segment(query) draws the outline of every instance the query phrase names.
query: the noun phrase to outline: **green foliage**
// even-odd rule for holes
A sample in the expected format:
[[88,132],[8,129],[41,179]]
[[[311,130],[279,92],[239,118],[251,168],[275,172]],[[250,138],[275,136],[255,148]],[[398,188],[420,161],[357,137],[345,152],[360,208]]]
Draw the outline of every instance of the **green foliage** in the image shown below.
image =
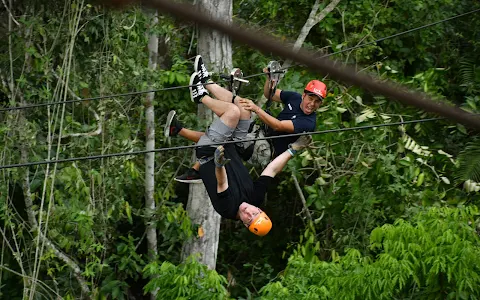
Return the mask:
[[[365,286],[357,298],[428,297],[475,297],[468,285],[479,283],[473,274],[470,281],[461,276],[478,271],[475,260],[465,265],[464,259],[473,259],[477,241],[462,235],[446,212],[437,229],[413,219],[408,223],[401,221],[389,226],[381,225],[412,215],[412,207],[449,207],[452,214],[466,203],[478,205],[478,194],[464,191],[450,179],[456,168],[453,161],[457,156],[463,178],[474,178],[476,172],[476,143],[467,144],[475,133],[462,126],[441,121],[429,123],[313,136],[316,147],[292,160],[271,191],[265,209],[274,222],[272,233],[261,239],[254,237],[241,226],[229,221],[223,223],[217,265],[219,273],[228,275],[228,280],[193,261],[179,265],[182,243],[192,236],[193,227],[181,203],[185,191],[171,180],[181,166],[188,164],[192,151],[160,153],[156,154],[155,187],[156,212],[144,210],[144,156],[130,156],[57,165],[55,176],[43,166],[2,171],[0,189],[1,265],[27,277],[32,275],[37,247],[26,213],[22,183],[25,175],[29,174],[34,216],[41,217],[49,239],[66,255],[76,262],[95,297],[116,299],[141,298],[146,292],[158,289],[164,298],[210,298],[218,292],[220,298],[229,296],[254,298],[262,287],[281,273],[290,254],[290,263],[282,280],[266,285],[264,296],[276,295],[285,299],[334,298]],[[150,26],[150,16],[138,8],[115,11],[77,1],[24,1],[12,11],[16,19],[11,32],[7,32],[8,24],[2,21],[0,52],[0,105],[13,106],[21,99],[31,104],[68,100],[75,96],[84,98],[142,90],[186,85],[192,68],[190,58],[195,55],[194,28],[161,15],[157,26]],[[382,79],[392,79],[474,112],[479,110],[479,18],[475,14],[334,56]],[[144,150],[144,96],[134,95],[85,102],[78,104],[28,110],[25,124],[18,123],[19,115],[12,113],[0,115],[1,164],[19,163],[21,145],[27,145],[29,161],[107,153]],[[310,32],[304,46],[322,54],[332,53],[479,7],[477,2],[462,0],[350,1],[344,1]],[[279,88],[301,92],[306,82],[314,78],[324,79],[330,93],[318,114],[317,131],[430,117],[424,113],[362,90],[296,66],[289,69]],[[314,1],[289,1],[234,1],[235,20],[269,31],[284,41],[294,41],[308,16]],[[174,108],[189,127],[204,129],[195,117],[196,108],[189,100],[188,88],[155,93],[156,147],[186,145],[182,139],[164,140],[162,125],[169,110]],[[56,297],[46,286],[51,286],[61,297],[72,299],[81,293],[70,268],[49,250],[41,256],[38,293],[50,299]],[[246,75],[257,74],[273,57],[234,41],[233,61]],[[0,296],[6,298],[22,298],[22,277],[0,268]],[[145,218],[152,215],[158,234],[158,261],[146,266]],[[159,70],[153,73],[148,67],[147,39],[150,32],[159,34]],[[257,99],[262,94],[264,76],[250,78],[250,85],[242,88],[242,95]],[[101,135],[58,138],[63,115],[62,134],[88,133],[97,129],[101,121]],[[291,171],[298,177],[308,204],[304,208],[291,177]],[[411,255],[422,258],[429,271],[419,270]],[[13,99],[8,82],[12,73],[17,97]],[[68,75],[68,90],[57,78]],[[413,243],[425,248],[422,253],[407,246]],[[459,256],[453,246],[470,250]],[[313,221],[305,219],[304,209],[309,209]],[[73,29],[76,22],[74,16],[80,16],[78,32]],[[334,283],[346,289],[335,291]],[[153,275],[146,290],[143,284]],[[458,224],[466,224],[459,216]],[[330,2],[324,1],[320,10]]]
[[228,299],[228,293],[224,286],[227,282],[225,278],[213,270],[208,270],[207,266],[200,264],[192,255],[186,262],[176,266],[171,263],[166,261],[160,264],[157,262],[149,263],[144,269],[144,276],[152,278],[145,287],[145,293],[158,290],[157,299]]
[[433,208],[416,213],[410,221],[399,219],[393,225],[387,224],[372,231],[370,243],[370,255],[364,257],[357,249],[349,249],[344,257],[333,255],[331,263],[314,258],[306,258],[300,254],[291,257],[287,268],[281,280],[265,286],[261,291],[264,299],[276,299],[280,297],[291,299],[381,299],[403,298],[428,299],[448,298],[474,299],[480,296],[477,287],[480,283],[479,269],[480,265],[477,258],[480,253],[480,240],[476,231],[478,210],[475,206],[460,209],[442,208]]
[[464,150],[459,154],[458,159],[458,169],[456,174],[457,180],[464,181],[471,180],[476,182],[480,182],[480,140],[476,139],[475,141],[469,142]]

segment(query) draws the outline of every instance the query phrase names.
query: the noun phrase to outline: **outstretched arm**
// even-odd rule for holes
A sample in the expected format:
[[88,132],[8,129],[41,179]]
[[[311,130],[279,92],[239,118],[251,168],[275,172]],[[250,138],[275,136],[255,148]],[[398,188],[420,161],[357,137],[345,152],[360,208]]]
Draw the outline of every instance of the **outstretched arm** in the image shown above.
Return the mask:
[[215,173],[217,181],[217,193],[220,193],[228,189],[228,179],[225,167],[221,166],[223,167],[216,167],[215,169]]
[[287,150],[278,156],[271,162],[267,165],[267,166],[263,171],[261,175],[264,176],[274,177],[279,173],[280,173],[287,163],[293,156]]
[[295,142],[288,146],[290,148],[278,156],[271,162],[267,166],[264,170],[261,175],[264,176],[275,177],[279,173],[280,173],[290,159],[295,155],[297,151],[300,151],[304,149],[309,146],[312,141],[312,137],[308,135],[304,135],[300,137]]
[[228,179],[226,170],[224,166],[230,161],[230,159],[226,159],[224,155],[224,147],[221,145],[216,148],[214,155],[215,171],[215,173],[217,181],[217,193],[219,193],[223,192],[228,189]]

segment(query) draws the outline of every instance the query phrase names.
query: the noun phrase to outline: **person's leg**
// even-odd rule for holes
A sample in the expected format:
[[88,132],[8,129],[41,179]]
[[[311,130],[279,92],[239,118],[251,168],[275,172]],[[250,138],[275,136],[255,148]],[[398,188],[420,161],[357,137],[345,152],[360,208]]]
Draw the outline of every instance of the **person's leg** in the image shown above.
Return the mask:
[[186,128],[182,128],[178,133],[178,135],[196,143],[197,142],[198,142],[201,137],[201,136],[205,135],[205,132],[202,132],[193,130]]
[[201,102],[213,111],[223,122],[223,123],[229,127],[235,128],[237,126],[240,116],[240,112],[239,108],[235,105],[231,103],[224,102],[216,100],[207,95],[202,98]]
[[[231,138],[238,124],[240,115],[240,111],[238,107],[231,103],[216,100],[210,97],[208,92],[201,83],[199,74],[195,72],[192,75],[190,79],[190,92],[192,101],[198,104],[202,103],[212,110],[219,118],[213,121],[206,131],[206,135],[200,137],[199,141],[196,144],[200,146],[214,143],[223,143]],[[196,152],[198,158],[211,156],[212,154],[205,153],[197,148]]]
[[196,72],[191,75],[190,82],[190,89],[192,101],[198,104],[202,103],[212,110],[222,121],[224,125],[234,129],[236,127],[240,117],[240,109],[234,104],[226,102],[216,100],[210,97],[207,90],[202,86],[201,81],[199,76]]
[[[228,103],[232,103],[233,96],[232,92],[222,87],[210,80],[210,75],[205,65],[201,56],[197,55],[194,65],[195,69],[197,73],[201,83],[203,83],[206,89],[214,95],[217,99]],[[249,120],[251,117],[251,112],[245,109],[240,105],[238,101],[239,97],[235,97],[234,104],[239,108],[240,112],[240,120]]]
[[[198,142],[201,136],[206,134],[203,132],[195,131],[184,127],[182,123],[177,119],[176,112],[175,110],[171,110],[168,114],[164,130],[164,136],[168,138],[169,137],[173,137],[179,135],[192,141],[196,143]],[[195,164],[184,173],[175,177],[175,181],[186,183],[201,183],[202,181],[200,176],[198,172],[200,165],[197,161]]]
[[185,128],[183,124],[177,119],[175,110],[171,110],[167,116],[167,118],[164,129],[164,136],[168,138],[169,137],[173,137],[179,135],[187,139],[196,143],[200,138],[200,137],[206,133]]
[[[206,89],[214,95],[217,99],[225,102],[232,103],[233,94],[231,92],[215,83],[210,83],[206,85],[205,84]],[[239,99],[243,99],[241,97],[237,96],[236,96],[233,103],[234,104],[239,108],[240,112],[240,120],[249,120],[251,117],[251,113],[250,111],[245,109],[240,105],[239,100]]]
[[185,127],[181,122],[177,119],[175,110],[171,110],[167,116],[167,120],[164,129],[164,136],[168,138],[169,137],[173,137],[178,135],[196,143],[198,142],[201,136],[205,135],[205,132],[196,131]]
[[[221,119],[223,124],[230,128],[234,128],[235,129],[228,138],[232,137],[233,140],[240,141],[237,145],[241,148],[246,148],[251,143],[242,143],[241,140],[245,139],[247,135],[252,121],[250,111],[244,109],[239,103],[236,98],[236,104],[233,104],[227,101],[219,101],[210,97],[207,90],[202,85],[198,85],[201,81],[198,73],[193,73],[190,82],[191,88],[192,100],[197,103],[202,103],[211,109]],[[224,89],[217,85],[214,89]]]
[[225,102],[232,103],[233,96],[232,92],[220,86],[212,81],[211,81],[207,83],[209,84],[205,84],[205,88],[217,98],[217,99]]

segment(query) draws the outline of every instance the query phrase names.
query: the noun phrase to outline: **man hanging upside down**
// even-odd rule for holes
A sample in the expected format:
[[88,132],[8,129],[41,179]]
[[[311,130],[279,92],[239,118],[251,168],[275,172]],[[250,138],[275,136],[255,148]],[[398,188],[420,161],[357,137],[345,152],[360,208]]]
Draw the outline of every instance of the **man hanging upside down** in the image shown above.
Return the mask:
[[[250,128],[244,124],[250,124],[250,112],[255,112],[260,119],[268,126],[268,136],[277,136],[292,133],[311,132],[315,130],[316,126],[316,110],[323,104],[323,100],[326,96],[327,88],[323,82],[316,80],[311,80],[306,86],[303,94],[290,91],[283,91],[279,89],[275,89],[271,97],[273,101],[283,103],[284,107],[277,117],[275,118],[248,99],[236,97],[229,91],[216,84],[210,79],[210,75],[203,61],[202,57],[198,55],[195,60],[194,67],[198,75],[200,82],[206,86],[204,87],[219,100],[230,103],[234,103],[240,110],[240,119],[238,128],[242,135]],[[167,117],[167,122],[165,128],[165,135],[166,137],[179,135],[196,143],[206,133],[185,128],[182,123],[178,121],[175,111],[170,111]],[[193,167],[188,169],[186,173],[176,177],[176,181],[187,183],[200,183],[201,181],[198,171],[199,165],[197,162]],[[287,150],[289,144],[293,143],[297,137],[287,137],[272,140],[274,154],[272,156],[273,158]],[[270,75],[265,68],[264,71],[267,76],[264,87],[264,95],[268,98],[270,91]],[[237,150],[243,150],[241,142],[237,144]],[[234,141],[239,139],[235,136],[233,136]]]
[[212,122],[204,134],[199,137],[196,150],[196,156],[200,163],[199,173],[215,210],[223,217],[230,219],[240,219],[248,229],[256,235],[263,236],[269,232],[272,226],[272,222],[268,217],[259,207],[263,202],[266,191],[273,178],[282,170],[287,163],[298,151],[302,150],[311,143],[311,136],[302,136],[293,143],[289,145],[287,150],[280,154],[271,162],[267,166],[257,180],[252,180],[237,151],[234,144],[230,143],[218,146],[218,144],[228,141],[240,141],[246,137],[250,123],[250,111],[244,109],[238,104],[230,102],[216,100],[210,97],[208,91],[202,86],[200,76],[196,72],[191,75],[190,84],[191,100],[198,104],[202,103],[211,109],[219,118]]

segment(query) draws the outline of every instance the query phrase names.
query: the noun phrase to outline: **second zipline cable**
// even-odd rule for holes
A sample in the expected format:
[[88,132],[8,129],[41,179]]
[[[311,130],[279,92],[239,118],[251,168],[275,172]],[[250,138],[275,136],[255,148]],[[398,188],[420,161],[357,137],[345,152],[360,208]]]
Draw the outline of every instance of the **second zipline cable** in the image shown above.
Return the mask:
[[[166,91],[191,87],[195,85],[186,85],[182,86],[179,86],[142,91],[122,93],[88,98],[70,100],[35,104],[3,108],[0,108],[0,112],[4,112],[16,110],[30,109],[55,105],[67,104],[88,101],[107,99],[117,97],[131,96],[155,92]],[[480,9],[476,9],[468,12],[457,15],[438,21],[424,25],[385,37],[378,39],[374,41],[352,47],[348,48],[319,57],[320,58],[328,57],[348,51],[356,50],[356,49],[377,43],[396,37],[426,28],[471,14],[475,13],[480,11]],[[266,73],[258,73],[242,77],[245,78],[251,78],[263,75]],[[301,64],[295,64],[289,67],[303,65]]]
[[150,150],[143,150],[127,152],[115,153],[71,158],[63,159],[21,163],[17,164],[12,164],[0,166],[0,169],[7,169],[40,165],[62,163],[77,161],[101,159],[105,158],[135,155],[150,153],[154,153],[194,148],[210,146],[216,146],[220,145],[261,140],[266,140],[307,135],[316,135],[323,134],[356,130],[363,130],[382,127],[402,125],[416,123],[421,123],[442,120],[447,119],[442,117],[441,117],[439,118],[419,119],[415,120],[389,123],[377,124],[354,127],[334,129],[319,131],[283,135],[249,139],[243,139],[239,141],[229,141],[218,143],[205,144],[200,146],[196,145],[181,146],[162,148]]

